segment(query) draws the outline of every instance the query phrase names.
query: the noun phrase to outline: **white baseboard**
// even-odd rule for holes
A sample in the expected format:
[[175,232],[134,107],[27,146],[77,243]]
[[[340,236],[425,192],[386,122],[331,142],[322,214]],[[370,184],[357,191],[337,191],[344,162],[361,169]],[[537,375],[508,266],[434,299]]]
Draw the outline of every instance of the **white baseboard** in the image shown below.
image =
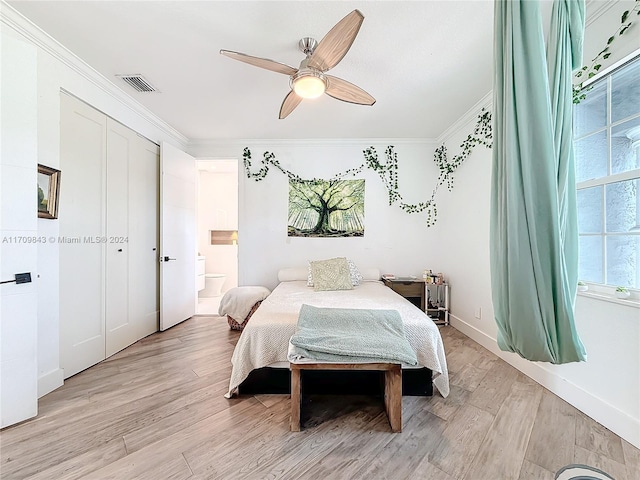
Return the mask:
[[38,378],[38,399],[63,385],[64,381],[63,375],[64,371],[59,368],[46,373]]
[[452,326],[478,343],[541,385],[636,447],[640,449],[640,419],[634,418],[601,399],[592,393],[573,383],[546,368],[545,364],[526,360],[514,353],[502,351],[498,348],[497,340],[457,317],[450,315],[450,322]]

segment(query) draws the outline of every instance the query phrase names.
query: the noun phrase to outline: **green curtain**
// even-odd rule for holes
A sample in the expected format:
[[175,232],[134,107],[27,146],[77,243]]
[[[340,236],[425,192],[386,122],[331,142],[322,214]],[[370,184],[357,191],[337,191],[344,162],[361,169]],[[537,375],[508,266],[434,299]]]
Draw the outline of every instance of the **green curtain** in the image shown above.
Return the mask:
[[586,353],[575,328],[574,305],[577,282],[577,221],[575,179],[572,140],[572,100],[571,89],[572,69],[580,64],[584,26],[584,0],[558,0],[554,2],[547,56],[538,0],[496,0],[494,31],[494,70],[493,155],[491,212],[491,271],[493,303],[498,331],[498,344],[502,350],[514,352],[527,359],[558,364],[586,360]]

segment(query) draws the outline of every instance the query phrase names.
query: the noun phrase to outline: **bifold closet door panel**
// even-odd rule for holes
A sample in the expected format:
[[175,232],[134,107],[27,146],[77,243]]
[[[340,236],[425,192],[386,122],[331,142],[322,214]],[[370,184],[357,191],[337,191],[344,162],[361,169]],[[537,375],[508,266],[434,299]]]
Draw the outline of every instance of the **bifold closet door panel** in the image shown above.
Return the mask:
[[60,316],[60,366],[64,371],[65,379],[97,363],[105,358],[104,288],[105,244],[102,240],[106,234],[104,207],[106,183],[105,159],[106,151],[106,116],[71,96],[61,93],[60,161],[61,181],[59,204],[59,260]]
[[136,320],[138,338],[142,338],[159,330],[159,171],[159,146],[140,136],[137,143],[138,148],[135,160],[129,163],[130,180],[129,197],[129,281],[130,289],[129,308],[130,316]]
[[138,137],[136,133],[108,117],[107,124],[107,189],[106,216],[107,222],[106,255],[106,289],[105,293],[106,305],[106,356],[108,357],[137,341],[136,319],[129,315],[129,304],[134,294],[131,290],[129,275],[129,259],[132,254],[129,242],[129,216],[130,190],[136,186],[130,184],[129,165],[136,161]]

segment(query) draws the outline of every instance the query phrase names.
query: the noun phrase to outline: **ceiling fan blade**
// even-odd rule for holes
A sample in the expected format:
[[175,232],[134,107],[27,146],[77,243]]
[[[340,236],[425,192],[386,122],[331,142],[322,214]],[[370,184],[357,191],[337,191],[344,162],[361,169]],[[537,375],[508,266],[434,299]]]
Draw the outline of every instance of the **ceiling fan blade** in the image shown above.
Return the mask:
[[353,43],[358,33],[364,17],[360,11],[356,9],[341,20],[329,31],[319,43],[310,57],[308,62],[308,66],[324,72],[332,68],[339,63],[348,51]]
[[258,67],[287,75],[292,75],[296,73],[298,69],[288,65],[268,59],[264,58],[247,55],[239,52],[224,50],[220,50],[220,54],[224,55],[230,58]]
[[302,97],[298,96],[292,89],[287,95],[282,103],[279,115],[279,119],[283,119],[287,117],[302,101]]
[[359,87],[349,82],[334,76],[326,75],[327,84],[326,94],[336,99],[350,103],[366,105],[373,105],[376,101],[376,99]]

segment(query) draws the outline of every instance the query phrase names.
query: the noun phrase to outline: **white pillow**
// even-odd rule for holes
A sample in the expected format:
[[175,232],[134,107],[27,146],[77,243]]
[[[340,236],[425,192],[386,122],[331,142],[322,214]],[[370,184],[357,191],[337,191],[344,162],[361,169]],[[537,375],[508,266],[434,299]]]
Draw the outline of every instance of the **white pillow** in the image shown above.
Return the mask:
[[[353,286],[358,286],[363,279],[362,275],[355,264],[352,260],[347,259],[348,264],[349,268],[349,274],[351,282]],[[313,278],[311,268],[311,264],[309,264],[307,279],[307,286],[314,286]],[[344,257],[335,257],[338,258],[346,258]]]
[[294,268],[286,268],[278,270],[278,282],[307,280],[308,272],[308,267],[296,267]]

